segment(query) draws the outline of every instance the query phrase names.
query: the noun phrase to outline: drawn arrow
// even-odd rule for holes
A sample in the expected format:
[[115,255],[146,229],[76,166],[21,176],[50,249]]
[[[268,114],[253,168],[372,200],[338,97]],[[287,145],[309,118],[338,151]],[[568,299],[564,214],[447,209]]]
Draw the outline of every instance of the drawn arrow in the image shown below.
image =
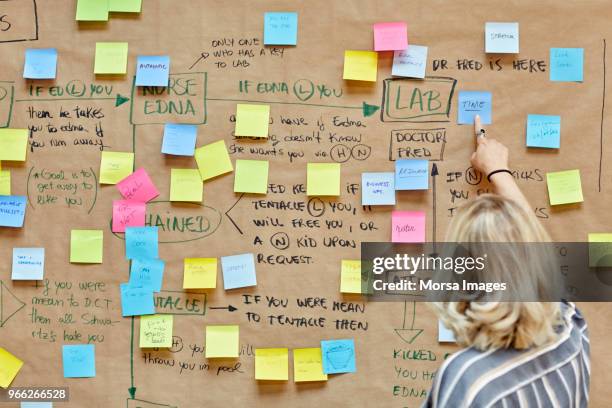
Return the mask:
[[82,101],[87,100],[91,101],[108,100],[115,100],[115,107],[120,106],[131,99],[120,94],[115,95],[117,96],[111,97],[101,97],[81,98],[77,97],[61,98],[42,98],[20,99],[16,99],[15,102],[49,101]]
[[119,94],[117,94],[115,100],[115,107],[117,107],[129,101],[130,99]]
[[237,200],[225,213],[225,214],[235,227],[241,235],[244,235],[243,231],[241,230],[233,219],[229,214],[231,210],[235,207],[242,198],[244,195],[244,193],[240,195],[240,196]]
[[408,329],[406,326],[406,318],[408,313],[407,306],[408,301],[404,301],[403,325],[401,329],[395,329],[396,334],[403,340],[410,345],[423,331],[423,329],[415,329],[414,325],[416,313],[416,302],[412,301],[412,313],[410,326]]
[[1,280],[0,282],[0,328],[4,326],[8,320],[16,314],[25,307],[25,303],[19,299],[7,288]]
[[238,308],[231,306],[233,305],[229,305],[226,307],[210,307],[209,309],[223,310],[221,309],[228,310],[229,312],[233,312],[239,309],[236,309]]

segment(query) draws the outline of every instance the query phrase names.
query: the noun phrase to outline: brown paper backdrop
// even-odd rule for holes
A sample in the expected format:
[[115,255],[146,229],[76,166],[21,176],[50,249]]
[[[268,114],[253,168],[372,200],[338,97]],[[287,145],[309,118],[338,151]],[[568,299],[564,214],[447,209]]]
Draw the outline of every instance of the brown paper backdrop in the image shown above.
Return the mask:
[[[29,195],[25,227],[0,230],[0,274],[3,312],[0,344],[26,362],[14,386],[70,386],[70,407],[242,406],[418,406],[445,354],[455,348],[437,344],[436,319],[424,304],[416,304],[413,324],[412,303],[366,303],[359,297],[339,294],[339,260],[359,257],[359,241],[389,240],[391,209],[364,210],[351,184],[359,184],[362,171],[393,171],[390,152],[430,153],[439,170],[434,201],[433,191],[398,193],[397,209],[427,211],[427,239],[442,239],[453,208],[488,187],[469,171],[468,159],[473,147],[469,127],[456,125],[456,91],[489,89],[493,94],[493,122],[488,131],[511,148],[511,166],[521,174],[520,183],[547,229],[558,241],[585,240],[588,232],[610,232],[609,202],[612,195],[611,155],[607,139],[612,121],[602,119],[604,67],[604,40],[612,40],[608,1],[563,2],[541,1],[485,2],[451,1],[194,1],[145,0],[141,15],[112,14],[108,23],[77,24],[74,20],[75,0],[39,0],[29,0],[0,1],[0,8],[12,27],[0,33],[3,91],[0,120],[10,119],[10,127],[34,128],[26,163],[1,163],[12,172],[13,194]],[[170,352],[138,349],[138,319],[121,319],[118,283],[128,280],[128,263],[124,257],[123,240],[110,232],[111,203],[120,196],[114,187],[97,185],[101,143],[109,151],[136,151],[136,167],[145,167],[162,193],[155,204],[149,204],[148,213],[169,220],[200,216],[191,227],[205,232],[160,232],[161,241],[183,241],[160,244],[160,257],[167,262],[162,296],[177,300],[186,314],[174,316],[175,346]],[[374,85],[342,81],[343,50],[372,48],[371,24],[395,19],[409,22],[409,43],[429,46],[427,74],[457,80],[448,115],[436,116],[442,123],[382,122],[380,113],[363,118],[361,102],[381,106],[384,79],[390,78],[392,53],[380,53],[378,80]],[[232,158],[270,159],[270,182],[286,189],[263,197],[234,195],[232,173],[204,184],[204,207],[166,203],[169,193],[170,168],[195,168],[194,159],[160,155],[163,124],[167,121],[199,123],[197,146],[223,138],[233,149]],[[358,373],[331,377],[327,383],[296,384],[292,381],[276,384],[255,381],[253,350],[258,347],[313,347],[328,338],[355,338]],[[185,295],[182,291],[182,260],[186,257],[217,257],[244,252],[309,260],[310,264],[257,265],[257,288],[224,292],[220,275],[217,290]],[[609,328],[612,310],[609,304],[583,304],[591,329],[592,361],[591,402],[594,407],[611,406]],[[308,203],[307,197],[293,186],[305,183],[306,162],[342,161],[342,195],[336,200],[314,200],[304,209],[255,209],[256,200]],[[140,54],[169,54],[178,94],[188,83],[190,95],[144,96],[131,88],[136,56]],[[232,135],[236,100],[305,103],[343,107],[272,104],[269,141],[235,141]],[[520,21],[521,54],[501,58],[493,71],[488,64],[499,57],[484,55],[483,33],[485,21]],[[525,149],[525,122],[528,113],[555,114],[562,116],[562,148],[548,153]],[[549,208],[544,172],[576,168],[581,172],[585,203],[560,209]],[[204,326],[239,323],[242,356],[236,360],[211,361],[203,358]],[[298,47],[262,47],[264,11],[299,11]],[[104,263],[98,266],[69,264],[69,230],[78,228],[104,229]],[[555,83],[548,80],[549,47],[584,47],[584,83]],[[45,285],[10,281],[12,247],[46,247]],[[116,78],[93,76],[95,41],[129,41],[128,75]],[[61,344],[96,343],[96,379],[63,379],[61,365]],[[22,80],[23,57],[26,47],[58,47],[59,57],[56,81]],[[391,145],[392,130],[442,129],[447,143],[409,142]],[[268,315],[325,319],[323,327],[295,327],[268,323]],[[442,89],[441,99],[448,97],[448,82],[390,82],[390,89]],[[546,73],[513,69],[513,60],[544,61]],[[160,115],[144,111],[157,109],[157,100],[187,110],[187,114]],[[324,297],[326,309],[297,307],[296,298]],[[411,343],[402,339],[394,329],[424,329]],[[366,308],[363,312],[333,310],[335,301]],[[461,59],[479,61],[481,70],[458,70]],[[89,108],[94,118],[75,118],[75,108]],[[288,301],[287,306],[267,307],[267,296]],[[258,92],[257,83],[277,84],[276,92]],[[433,61],[446,59],[448,69],[433,71]],[[48,111],[54,118],[31,118],[31,112]],[[268,218],[275,224],[257,228],[252,221]],[[63,180],[45,180],[51,173],[63,171]],[[245,294],[261,296],[259,303],[246,303]],[[115,108],[116,94],[132,99]],[[235,313],[207,307],[237,306]],[[249,321],[249,313],[260,315],[260,323]],[[82,139],[94,145],[74,145],[74,139]],[[60,190],[76,182],[77,192]],[[405,109],[390,114],[410,117]],[[267,151],[268,155],[252,153],[251,148]],[[60,119],[60,109],[72,114]],[[240,81],[249,81],[246,94]],[[313,241],[317,247],[298,246]],[[130,387],[137,397],[130,402]]]

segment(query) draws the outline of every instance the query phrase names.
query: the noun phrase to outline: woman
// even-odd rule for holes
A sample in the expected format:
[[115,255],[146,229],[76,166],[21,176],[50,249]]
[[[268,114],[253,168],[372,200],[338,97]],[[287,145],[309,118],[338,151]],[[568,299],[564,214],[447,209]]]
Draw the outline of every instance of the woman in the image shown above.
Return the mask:
[[[589,342],[586,322],[573,304],[534,302],[492,302],[480,303],[463,301],[459,302],[433,303],[434,309],[445,325],[454,332],[457,342],[466,348],[450,356],[438,371],[424,407],[587,407],[590,370]],[[462,207],[452,221],[447,234],[447,242],[503,241],[512,242],[551,242],[508,170],[508,149],[498,141],[484,137],[478,136],[478,147],[471,159],[472,165],[488,177],[496,194],[484,195]]]

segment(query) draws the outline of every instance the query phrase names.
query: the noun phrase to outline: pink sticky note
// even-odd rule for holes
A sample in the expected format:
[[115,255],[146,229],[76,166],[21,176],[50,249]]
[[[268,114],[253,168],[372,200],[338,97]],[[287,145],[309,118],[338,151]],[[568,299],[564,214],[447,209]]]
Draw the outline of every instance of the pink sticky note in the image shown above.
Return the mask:
[[146,207],[145,203],[141,202],[126,200],[113,200],[113,207],[112,230],[114,232],[125,232],[126,227],[142,227],[145,223],[145,215]]
[[143,168],[140,168],[116,184],[117,187],[123,197],[127,200],[142,202],[147,202],[159,195],[159,193],[148,174]]
[[420,211],[392,211],[392,242],[403,243],[420,243],[425,242],[425,220],[426,216],[424,212]]
[[374,33],[374,47],[375,51],[386,51],[405,50],[408,48],[407,29],[407,24],[404,22],[389,22],[385,23],[378,23],[373,25]]

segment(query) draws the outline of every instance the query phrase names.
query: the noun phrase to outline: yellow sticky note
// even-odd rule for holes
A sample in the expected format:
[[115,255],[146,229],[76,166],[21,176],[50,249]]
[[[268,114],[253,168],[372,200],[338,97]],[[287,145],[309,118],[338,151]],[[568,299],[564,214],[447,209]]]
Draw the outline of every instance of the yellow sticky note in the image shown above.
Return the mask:
[[168,348],[172,347],[173,327],[173,315],[144,315],[140,317],[140,348]]
[[195,150],[195,157],[201,177],[203,181],[217,176],[223,174],[233,171],[233,167],[224,140],[220,140],[204,146],[203,146]]
[[340,196],[340,180],[341,168],[339,163],[307,163],[307,196]]
[[286,348],[266,348],[262,349],[255,349],[255,380],[276,380],[287,381],[288,379],[289,364],[288,349]]
[[343,79],[348,80],[355,80],[375,82],[377,79],[377,66],[378,56],[377,52],[371,51],[362,51],[346,50],[344,56],[344,64]]
[[109,0],[77,0],[76,15],[76,21],[108,21],[109,5]]
[[11,195],[11,175],[10,171],[6,170],[2,171],[1,169],[0,171],[0,195]]
[[142,0],[109,0],[109,11],[114,12],[128,12],[137,13],[141,12]]
[[201,289],[216,288],[217,274],[217,258],[184,258],[184,272],[183,289]]
[[294,382],[317,381],[327,381],[327,374],[324,375],[322,363],[322,355],[321,348],[305,348],[301,349],[293,349],[294,361]]
[[97,42],[96,44],[94,74],[126,74],[127,70],[128,50],[128,42]]
[[22,361],[10,353],[6,350],[0,346],[0,387],[5,389],[9,387],[15,377],[20,370],[23,365],[23,361]]
[[28,142],[28,129],[0,129],[0,160],[9,161],[25,161]]
[[103,151],[101,156],[100,177],[100,184],[116,184],[124,178],[131,174],[132,174],[134,165],[134,153],[124,152],[115,152]]
[[612,233],[588,233],[589,251],[589,267],[612,267]]
[[579,170],[568,170],[566,171],[552,172],[546,174],[550,205],[568,204],[571,203],[584,202],[581,185],[580,172]]
[[103,230],[71,230],[70,259],[70,263],[102,263],[103,257]]
[[171,169],[171,178],[170,201],[195,202],[202,202],[203,190],[203,183],[201,179],[199,171],[196,169]]
[[239,356],[239,325],[210,325],[206,327],[206,339],[205,354],[206,358],[235,358]]
[[270,112],[270,105],[241,104],[237,104],[235,132],[235,136],[242,136],[268,138],[268,132]]
[[234,185],[234,192],[241,193],[248,193],[267,194],[268,180],[269,162],[260,160],[236,160],[236,165]]
[[345,293],[355,293],[359,294],[362,293],[361,265],[361,260],[341,260],[341,279],[340,292]]

